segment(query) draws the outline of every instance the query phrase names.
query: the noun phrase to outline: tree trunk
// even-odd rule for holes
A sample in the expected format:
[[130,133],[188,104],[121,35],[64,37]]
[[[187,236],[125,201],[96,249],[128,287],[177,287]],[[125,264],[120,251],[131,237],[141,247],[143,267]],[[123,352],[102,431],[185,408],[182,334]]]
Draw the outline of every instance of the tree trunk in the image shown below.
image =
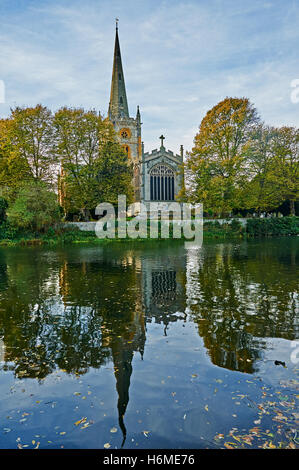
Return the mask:
[[290,200],[290,214],[293,216],[295,216],[295,204],[294,200]]

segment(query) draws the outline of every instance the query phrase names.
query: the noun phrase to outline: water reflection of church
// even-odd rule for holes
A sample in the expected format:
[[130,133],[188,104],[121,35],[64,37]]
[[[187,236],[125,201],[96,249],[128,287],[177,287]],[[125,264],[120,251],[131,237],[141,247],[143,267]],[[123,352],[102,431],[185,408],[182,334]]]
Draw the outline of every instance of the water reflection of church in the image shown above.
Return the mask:
[[[185,280],[184,271],[185,257],[175,260],[173,256],[165,256],[167,269],[161,263],[161,257],[153,253],[148,257],[139,257],[128,252],[125,256],[109,259],[109,270],[110,284],[114,294],[105,290],[102,283],[100,292],[97,283],[91,282],[92,274],[101,275],[93,262],[81,264],[80,291],[76,282],[78,266],[67,262],[62,265],[60,272],[60,293],[67,310],[70,304],[76,304],[83,308],[85,296],[84,292],[85,282],[89,290],[89,300],[91,293],[90,286],[94,285],[92,304],[97,314],[101,316],[101,352],[104,358],[102,365],[111,358],[113,362],[118,398],[117,404],[119,425],[123,434],[123,445],[126,438],[126,430],[124,418],[129,401],[129,391],[133,367],[132,366],[133,358],[137,352],[142,360],[146,341],[146,325],[153,322],[161,325],[161,333],[166,335],[169,324],[180,319],[185,320]],[[120,286],[115,286],[113,279],[113,270],[120,279]],[[118,293],[122,303],[122,308],[119,312],[116,307]],[[103,269],[107,261],[104,254],[101,265]],[[126,277],[126,282],[121,274],[123,272]],[[108,304],[112,296],[112,304]]]
[[[107,248],[87,248],[83,250],[63,251],[59,260],[54,266],[41,262],[38,252],[33,264],[31,254],[27,251],[21,261],[10,252],[5,253],[5,259],[0,259],[2,265],[0,324],[1,367],[12,369],[17,377],[42,379],[59,367],[69,373],[84,374],[90,368],[99,369],[112,361],[118,397],[117,405],[119,425],[126,439],[125,415],[129,401],[129,392],[133,367],[133,359],[146,357],[146,341],[149,325],[155,323],[160,329],[161,335],[170,335],[173,322],[191,320],[196,326],[212,362],[218,366],[249,373],[253,373],[255,362],[263,346],[264,338],[285,338],[291,340],[296,339],[296,300],[292,293],[296,288],[291,278],[275,280],[275,294],[269,290],[273,284],[272,277],[278,262],[282,265],[286,260],[285,256],[273,258],[273,250],[263,255],[267,262],[255,268],[254,259],[259,254],[250,252],[245,242],[237,255],[234,247],[228,243],[196,250],[185,250],[176,244],[166,245],[160,249],[145,247],[141,249],[125,250],[121,247]],[[23,295],[24,280],[31,280],[29,297]],[[243,259],[252,260],[244,264]]]

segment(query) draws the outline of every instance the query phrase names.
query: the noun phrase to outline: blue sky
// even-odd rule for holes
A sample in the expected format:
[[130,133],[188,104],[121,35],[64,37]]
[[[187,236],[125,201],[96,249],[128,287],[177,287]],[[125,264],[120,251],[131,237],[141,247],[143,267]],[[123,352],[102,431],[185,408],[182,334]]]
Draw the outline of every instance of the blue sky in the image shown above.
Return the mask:
[[30,106],[41,103],[55,110],[64,105],[75,107],[94,108],[106,115],[109,99],[115,31],[115,17],[119,17],[119,34],[130,114],[135,116],[138,103],[142,114],[143,136],[146,151],[158,147],[161,131],[166,137],[165,146],[178,153],[180,143],[189,151],[192,147],[193,139],[201,120],[209,109],[227,96],[247,96],[257,108],[263,120],[272,125],[299,125],[299,104],[291,101],[291,81],[299,78],[299,0],[188,0],[79,0],[0,0],[0,80],[4,80],[6,91],[6,102],[0,105],[0,116],[8,116],[10,107],[17,105]]

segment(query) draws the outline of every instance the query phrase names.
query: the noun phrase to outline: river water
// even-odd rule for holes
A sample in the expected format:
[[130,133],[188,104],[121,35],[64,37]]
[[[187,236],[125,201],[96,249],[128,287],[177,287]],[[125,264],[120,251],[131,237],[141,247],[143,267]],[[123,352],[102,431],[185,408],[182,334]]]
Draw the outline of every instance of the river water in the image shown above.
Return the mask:
[[299,247],[298,238],[205,243],[201,249],[187,249],[180,241],[112,243],[95,246],[74,246],[59,248],[0,248],[0,448],[195,448],[251,448],[298,447],[299,402],[299,383],[298,272],[296,268],[296,255]]

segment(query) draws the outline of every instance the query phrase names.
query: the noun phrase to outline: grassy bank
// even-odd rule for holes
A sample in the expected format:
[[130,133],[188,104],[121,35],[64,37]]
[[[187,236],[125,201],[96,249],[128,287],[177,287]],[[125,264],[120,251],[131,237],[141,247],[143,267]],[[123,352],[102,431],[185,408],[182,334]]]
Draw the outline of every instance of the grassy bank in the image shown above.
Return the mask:
[[[140,238],[138,239],[126,238],[100,239],[96,236],[95,232],[81,231],[75,227],[62,227],[50,228],[44,233],[35,233],[18,231],[6,224],[0,225],[0,246],[32,246],[47,245],[52,246],[70,244],[99,244],[126,241],[134,241],[145,242],[149,240],[154,240],[149,237],[149,229],[148,232],[148,238]],[[230,239],[279,236],[295,236],[299,234],[299,217],[285,217],[283,218],[255,219],[248,219],[246,227],[244,227],[236,220],[221,224],[217,220],[213,221],[205,222],[203,232],[204,239]],[[172,227],[170,223],[170,239],[172,239]],[[165,239],[159,236],[159,241]],[[161,227],[159,223],[159,235]]]

